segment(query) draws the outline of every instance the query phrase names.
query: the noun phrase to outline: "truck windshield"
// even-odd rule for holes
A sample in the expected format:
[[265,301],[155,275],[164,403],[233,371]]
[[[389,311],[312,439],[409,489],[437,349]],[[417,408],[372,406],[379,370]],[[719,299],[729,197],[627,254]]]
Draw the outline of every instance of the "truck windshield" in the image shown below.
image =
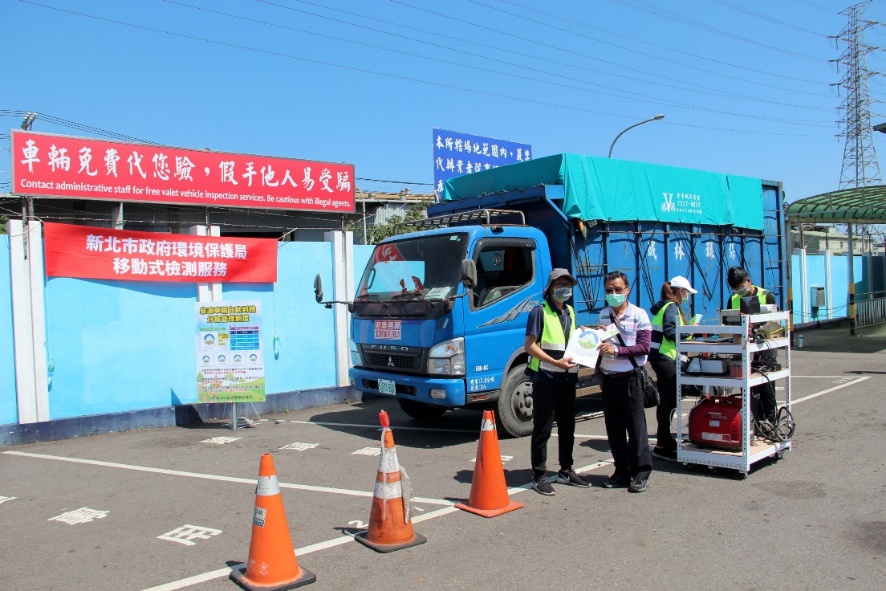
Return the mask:
[[441,300],[456,295],[461,274],[461,262],[465,256],[468,237],[466,233],[426,236],[383,243],[376,246],[357,289],[357,301],[409,299]]

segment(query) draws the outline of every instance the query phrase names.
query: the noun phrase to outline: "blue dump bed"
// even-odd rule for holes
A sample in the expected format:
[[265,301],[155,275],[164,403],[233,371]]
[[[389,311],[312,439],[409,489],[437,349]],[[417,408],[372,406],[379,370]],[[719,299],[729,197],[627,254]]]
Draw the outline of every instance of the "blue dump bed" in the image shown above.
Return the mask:
[[699,292],[693,299],[692,313],[704,315],[703,323],[713,323],[730,294],[725,275],[730,266],[742,266],[749,270],[753,282],[775,293],[780,310],[786,308],[788,280],[781,183],[740,176],[627,161],[569,154],[560,154],[455,178],[447,183],[440,203],[429,208],[429,216],[486,208],[523,210],[528,224],[542,229],[550,242],[552,265],[570,268],[580,283],[573,300],[581,322],[593,322],[604,304],[603,281],[604,273],[620,270],[627,274],[632,284],[631,301],[647,309],[658,299],[662,283],[675,275],[685,275]]

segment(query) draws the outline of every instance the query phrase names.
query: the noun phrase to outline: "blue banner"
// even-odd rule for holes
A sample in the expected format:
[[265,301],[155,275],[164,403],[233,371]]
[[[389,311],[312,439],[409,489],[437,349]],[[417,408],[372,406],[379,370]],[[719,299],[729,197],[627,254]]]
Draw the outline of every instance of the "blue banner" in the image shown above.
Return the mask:
[[531,145],[438,129],[433,129],[433,146],[435,193],[442,195],[445,183],[452,178],[519,162],[531,160]]

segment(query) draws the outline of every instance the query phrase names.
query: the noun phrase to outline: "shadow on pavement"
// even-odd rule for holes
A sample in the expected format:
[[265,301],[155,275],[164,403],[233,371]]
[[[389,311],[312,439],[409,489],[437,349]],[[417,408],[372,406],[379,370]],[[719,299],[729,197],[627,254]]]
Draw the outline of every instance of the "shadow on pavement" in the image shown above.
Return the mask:
[[[819,328],[812,327],[795,330],[793,344],[794,351],[827,352],[876,353],[886,351],[886,325],[880,325],[856,330],[856,335],[851,335],[848,321],[839,325]],[[803,335],[803,348],[799,347],[798,336]]]

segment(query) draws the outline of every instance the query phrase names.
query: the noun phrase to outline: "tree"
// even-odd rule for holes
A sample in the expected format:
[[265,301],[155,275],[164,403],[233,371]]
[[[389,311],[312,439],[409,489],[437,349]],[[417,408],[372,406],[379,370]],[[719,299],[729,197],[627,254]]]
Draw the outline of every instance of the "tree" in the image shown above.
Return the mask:
[[[366,230],[367,244],[376,244],[382,240],[389,237],[409,232],[412,229],[396,226],[406,221],[411,221],[423,219],[427,217],[426,209],[427,205],[423,203],[413,203],[408,206],[405,217],[401,215],[393,216],[386,224],[372,225],[367,225]],[[354,235],[362,237],[363,233],[363,220],[355,220],[346,223],[345,228],[348,231],[352,231]]]

